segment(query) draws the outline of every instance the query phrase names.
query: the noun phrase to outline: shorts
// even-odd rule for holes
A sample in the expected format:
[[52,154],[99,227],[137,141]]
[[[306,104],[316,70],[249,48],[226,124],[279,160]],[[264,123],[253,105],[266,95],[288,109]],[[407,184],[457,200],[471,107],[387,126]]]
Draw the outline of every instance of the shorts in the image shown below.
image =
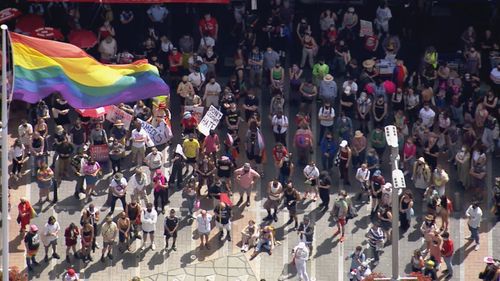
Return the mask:
[[371,197],[373,198],[380,199],[382,198],[382,193],[380,192],[378,193],[372,193]]
[[[108,247],[113,246],[114,242],[115,241],[111,241],[107,242],[103,242],[103,248],[104,248]],[[121,233],[119,234],[120,238],[120,240],[122,235]],[[121,240],[120,242],[122,242]]]
[[289,212],[290,216],[295,216],[297,212],[297,207],[295,206],[287,206],[287,208]]
[[120,232],[119,233],[119,242],[122,243],[126,241],[126,238],[124,233]]
[[46,247],[53,246],[57,245],[57,239],[55,239],[51,241],[47,241],[47,244],[45,244]]
[[217,221],[216,222],[216,227],[220,229],[226,229],[227,231],[231,231],[231,222],[226,223],[228,224],[223,224]]
[[281,200],[275,200],[267,199],[267,200],[264,204],[264,206],[263,204],[264,209],[277,209],[279,207],[280,201]]
[[154,230],[150,231],[147,231],[143,230],[143,233],[146,234],[154,234],[155,231]]
[[307,104],[311,104],[313,100],[311,98],[301,97],[301,102]]
[[68,247],[76,246],[77,242],[77,240],[66,239],[65,242],[65,246]]
[[197,158],[195,157],[191,158],[187,157],[186,163],[191,163],[195,164],[197,162]]
[[200,236],[204,235],[208,236],[210,234],[210,230],[209,232],[199,232],[198,230],[198,232]]
[[251,154],[247,152],[246,155],[248,160],[252,161],[253,160],[258,164],[262,163],[262,156],[258,155]]
[[346,222],[346,219],[344,218],[339,218],[338,220],[338,224],[341,226],[345,226]]
[[165,238],[168,238],[166,239],[173,237],[171,238],[175,238],[173,239],[177,238],[177,231],[173,232],[174,233],[170,233],[166,231],[164,233]]

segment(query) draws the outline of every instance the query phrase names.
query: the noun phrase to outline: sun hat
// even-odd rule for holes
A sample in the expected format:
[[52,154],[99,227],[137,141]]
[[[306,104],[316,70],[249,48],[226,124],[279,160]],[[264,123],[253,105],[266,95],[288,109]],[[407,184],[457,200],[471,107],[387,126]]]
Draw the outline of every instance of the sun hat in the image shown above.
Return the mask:
[[185,113],[184,111],[183,117],[184,119],[188,119],[191,118],[192,115],[191,112],[187,111]]
[[381,175],[381,171],[380,170],[376,170],[374,173],[374,176],[380,176]]
[[354,137],[356,138],[360,138],[364,136],[364,135],[360,130],[356,130],[355,133]]
[[35,232],[39,231],[38,230],[38,228],[35,224],[31,224],[33,225],[30,225],[30,231]]
[[375,61],[372,59],[368,59],[362,62],[364,63],[362,64],[364,68],[371,68],[375,66]]
[[325,81],[333,81],[334,77],[330,74],[326,74],[323,79]]
[[431,214],[429,214],[425,216],[425,220],[430,221],[434,220],[436,218]]
[[117,181],[119,181],[123,178],[123,174],[118,172],[119,173],[114,174],[113,179]]

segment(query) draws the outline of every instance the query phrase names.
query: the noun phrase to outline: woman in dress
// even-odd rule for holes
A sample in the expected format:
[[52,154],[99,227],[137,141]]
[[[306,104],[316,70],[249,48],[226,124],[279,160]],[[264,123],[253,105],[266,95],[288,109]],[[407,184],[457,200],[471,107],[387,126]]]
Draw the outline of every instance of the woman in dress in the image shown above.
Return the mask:
[[49,196],[50,188],[52,184],[54,176],[54,172],[48,167],[47,163],[43,162],[44,163],[41,163],[40,167],[37,172],[37,181],[39,189],[39,200],[37,204],[42,204],[42,200],[45,196],[45,201],[49,201],[50,200]]
[[21,236],[26,230],[26,225],[30,225],[30,223],[32,212],[32,207],[30,203],[27,198],[23,197],[20,198],[20,202],[18,205],[18,214],[17,221],[19,225],[20,223],[20,230]]
[[403,232],[407,231],[411,224],[411,218],[413,210],[413,203],[414,205],[413,196],[411,190],[405,190],[400,200],[399,208],[400,216],[400,227]]
[[346,140],[342,140],[340,144],[339,157],[339,165],[338,165],[340,173],[341,179],[343,179],[344,185],[350,185],[349,178],[349,169],[348,169],[351,162],[352,154],[351,148],[348,146],[348,142]]
[[26,157],[26,152],[25,147],[22,143],[20,139],[16,139],[13,146],[12,147],[9,157],[12,161],[12,168],[11,173],[10,175],[14,177],[15,180],[19,180],[22,176],[21,172],[23,168],[23,164],[28,160],[28,157]]
[[470,170],[471,156],[469,150],[466,145],[463,145],[460,151],[456,154],[455,158],[457,170],[458,180],[462,185],[465,189],[469,188],[470,180],[470,176],[469,172]]
[[79,257],[78,256],[76,248],[78,236],[80,235],[80,232],[78,228],[75,223],[72,222],[65,230],[64,235],[65,239],[66,251],[66,262],[70,263],[71,262],[70,257],[70,253],[72,249],[75,258]]

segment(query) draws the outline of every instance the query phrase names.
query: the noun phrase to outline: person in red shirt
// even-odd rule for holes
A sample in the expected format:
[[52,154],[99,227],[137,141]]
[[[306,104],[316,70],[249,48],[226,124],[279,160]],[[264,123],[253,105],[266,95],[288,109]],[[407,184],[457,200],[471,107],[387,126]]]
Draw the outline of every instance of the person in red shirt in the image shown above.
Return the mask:
[[202,148],[205,155],[212,157],[212,160],[216,161],[216,155],[220,148],[220,142],[219,137],[216,133],[215,130],[210,130],[210,135],[206,136],[203,142]]
[[195,130],[198,124],[198,120],[188,111],[186,111],[183,116],[183,118],[181,121],[181,127],[182,125],[184,135],[188,135],[189,134],[194,133]]
[[168,57],[169,63],[169,71],[172,76],[176,76],[180,75],[180,71],[182,67],[182,54],[174,47]]
[[208,13],[204,15],[204,17],[199,22],[199,27],[200,35],[203,37],[208,35],[216,40],[218,36],[218,23],[216,19],[212,17],[210,13]]
[[441,248],[441,253],[445,263],[447,267],[447,269],[442,271],[445,275],[446,274],[445,278],[449,279],[453,276],[452,259],[454,251],[454,246],[453,241],[448,237],[450,236],[448,232],[444,232],[442,235],[443,241]]
[[275,165],[277,168],[279,173],[279,169],[278,169],[282,158],[283,158],[288,155],[288,151],[286,147],[281,143],[277,143],[274,147],[272,151],[272,153]]
[[75,223],[71,223],[65,230],[65,234],[64,235],[65,239],[66,251],[66,260],[69,264],[70,262],[70,250],[73,250],[73,253],[76,259],[77,255],[76,245],[78,241],[78,237],[80,234],[79,230]]

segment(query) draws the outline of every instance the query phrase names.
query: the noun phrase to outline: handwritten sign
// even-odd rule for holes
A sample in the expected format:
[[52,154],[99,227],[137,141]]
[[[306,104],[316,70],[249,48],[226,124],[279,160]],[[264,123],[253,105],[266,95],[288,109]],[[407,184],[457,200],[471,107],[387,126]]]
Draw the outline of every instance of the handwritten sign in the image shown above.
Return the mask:
[[109,148],[107,144],[103,144],[101,145],[92,145],[89,147],[90,155],[95,161],[100,162],[104,162],[108,161],[109,157]]
[[372,36],[373,34],[373,26],[371,21],[361,20],[360,21],[360,37],[368,36]]
[[148,143],[148,146],[154,146],[163,144],[168,142],[172,137],[172,132],[170,128],[165,123],[161,123],[159,126],[155,127],[149,123],[139,119],[137,119],[141,124],[142,127],[148,134],[152,143]]
[[124,124],[124,129],[129,130],[133,117],[132,115],[127,113],[116,106],[114,104],[108,112],[107,111],[106,119],[112,123],[114,124],[117,120],[121,120]]
[[219,122],[223,115],[219,110],[212,105],[211,105],[209,109],[199,124],[197,130],[206,136],[208,136],[210,131],[216,128]]

